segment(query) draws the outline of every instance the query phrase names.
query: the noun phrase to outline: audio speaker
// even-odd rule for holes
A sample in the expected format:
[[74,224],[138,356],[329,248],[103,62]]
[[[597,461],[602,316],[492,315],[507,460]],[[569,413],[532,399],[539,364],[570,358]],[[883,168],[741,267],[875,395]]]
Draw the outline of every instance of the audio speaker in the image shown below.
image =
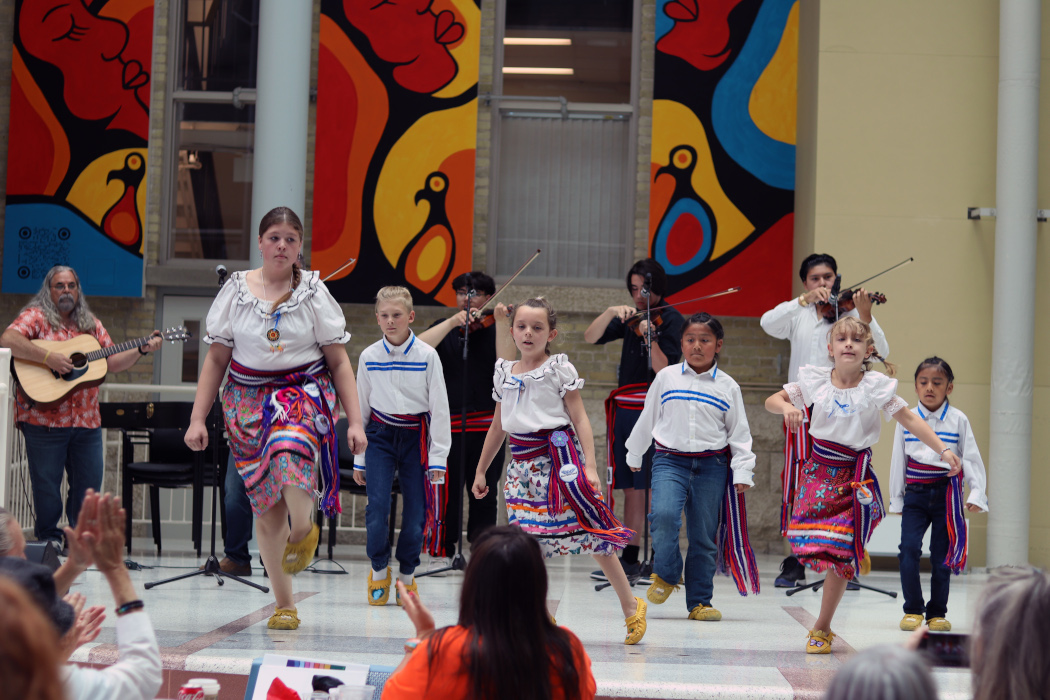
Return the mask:
[[40,542],[26,542],[25,553],[27,560],[47,566],[53,572],[58,569],[61,563],[54,545],[52,541],[44,541]]

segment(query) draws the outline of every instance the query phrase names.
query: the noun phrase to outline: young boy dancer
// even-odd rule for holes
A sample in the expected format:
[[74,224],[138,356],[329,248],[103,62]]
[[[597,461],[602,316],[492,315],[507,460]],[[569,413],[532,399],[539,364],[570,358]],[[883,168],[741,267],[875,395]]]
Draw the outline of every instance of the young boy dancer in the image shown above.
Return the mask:
[[[354,480],[366,488],[366,551],[372,566],[368,581],[368,604],[386,605],[393,582],[389,562],[391,551],[388,535],[392,481],[396,471],[403,500],[402,524],[395,555],[399,565],[399,578],[410,592],[417,589],[413,574],[419,564],[421,548],[425,545],[432,556],[443,556],[446,462],[451,442],[448,400],[440,361],[434,348],[416,339],[409,326],[414,319],[411,295],[405,287],[389,286],[379,290],[376,300],[376,318],[384,337],[361,352],[358,369],[358,392],[369,448],[355,461]],[[397,605],[402,605],[399,591],[396,596]]]

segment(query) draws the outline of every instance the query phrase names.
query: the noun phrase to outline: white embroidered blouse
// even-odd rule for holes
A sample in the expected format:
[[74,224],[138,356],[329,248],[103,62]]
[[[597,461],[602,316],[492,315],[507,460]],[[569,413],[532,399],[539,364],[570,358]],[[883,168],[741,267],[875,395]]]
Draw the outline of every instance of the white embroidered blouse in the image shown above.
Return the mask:
[[501,418],[503,430],[513,434],[522,434],[561,427],[571,422],[563,400],[566,392],[583,388],[584,382],[565,354],[551,355],[540,367],[517,375],[511,372],[516,361],[496,359],[493,381],[493,399],[501,403]]
[[[273,371],[292,368],[311,363],[323,356],[322,347],[336,343],[345,344],[350,340],[343,312],[320,278],[318,271],[304,271],[300,283],[290,298],[279,306],[276,313],[271,314],[272,303],[258,298],[249,289],[245,271],[234,272],[219,292],[208,313],[204,341],[209,344],[217,342],[233,349],[233,360],[252,369]],[[274,351],[275,346],[267,338],[267,332],[276,326],[281,336],[276,344],[283,348],[280,352]]]
[[838,389],[831,381],[832,368],[808,365],[800,368],[798,381],[786,384],[784,388],[795,407],[801,409],[811,405],[809,432],[815,438],[833,441],[856,450],[863,450],[875,444],[880,436],[879,414],[880,410],[888,422],[897,411],[907,408],[907,403],[896,394],[897,380],[876,371],[866,371],[857,387]]

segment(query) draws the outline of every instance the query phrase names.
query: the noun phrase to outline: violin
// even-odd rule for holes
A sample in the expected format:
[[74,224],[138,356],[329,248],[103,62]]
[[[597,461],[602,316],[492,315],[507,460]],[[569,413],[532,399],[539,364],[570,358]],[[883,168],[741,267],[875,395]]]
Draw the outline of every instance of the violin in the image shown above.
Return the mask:
[[[630,317],[624,324],[639,337],[645,337],[640,325],[645,316],[645,312],[641,312]],[[650,310],[650,316],[653,335],[658,336],[663,322],[661,309],[667,307],[658,307]]]
[[[828,301],[817,302],[818,311],[826,321],[833,323],[842,315],[856,309],[855,289],[848,289],[840,292],[841,274],[836,279]],[[884,294],[877,292],[867,294],[873,304],[884,304],[888,300]]]
[[[486,328],[492,327],[495,322],[494,309],[487,308],[480,311],[474,310],[471,315],[472,319],[469,325],[469,332],[473,333]],[[514,312],[514,305],[507,305],[507,317]],[[463,327],[459,325],[458,330],[463,334]]]
[[[842,314],[854,310],[856,306],[854,298],[855,290],[865,283],[900,267],[913,262],[913,258],[909,257],[901,262],[860,282],[845,290],[840,292],[841,280],[841,275],[837,276],[828,301],[824,302],[817,302],[818,311],[826,321],[835,322]],[[870,301],[875,304],[884,304],[888,300],[883,293],[868,293]]]

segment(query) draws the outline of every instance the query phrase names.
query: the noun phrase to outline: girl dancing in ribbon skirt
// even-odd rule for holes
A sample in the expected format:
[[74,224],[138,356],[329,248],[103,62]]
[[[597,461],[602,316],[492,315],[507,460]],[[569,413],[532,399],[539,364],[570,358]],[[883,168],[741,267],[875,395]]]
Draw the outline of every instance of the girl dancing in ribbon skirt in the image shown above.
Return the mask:
[[[828,353],[835,365],[829,369],[808,365],[800,369],[798,381],[784,385],[784,389],[766,399],[765,406],[771,413],[782,414],[790,431],[801,427],[804,407],[812,405],[809,432],[812,438],[812,452],[801,471],[788,533],[794,555],[809,569],[829,572],[824,583],[820,614],[806,642],[806,653],[830,654],[833,637],[830,624],[849,580],[862,568],[871,566],[864,547],[884,513],[880,490],[870,461],[871,449],[880,436],[879,413],[893,418],[947,462],[952,476],[960,470],[959,459],[921,418],[907,410],[907,403],[896,394],[897,380],[870,369],[870,358],[883,359],[876,354],[869,326],[854,317],[839,319],[829,331]],[[883,361],[891,374],[894,369]]]
[[[901,630],[912,631],[922,624],[924,613],[929,628],[934,631],[950,631],[951,625],[946,617],[951,573],[960,573],[965,566],[967,553],[967,529],[964,516],[963,479],[971,486],[965,509],[974,512],[986,512],[988,507],[985,470],[968,418],[948,401],[954,376],[948,363],[939,357],[931,357],[921,363],[915,372],[915,387],[921,404],[912,410],[962,459],[963,471],[949,478],[950,466],[899,424],[896,429],[890,471],[890,513],[903,513],[899,559],[905,614],[900,624]],[[924,604],[919,571],[923,535],[931,525],[931,596],[928,604]]]
[[234,273],[218,294],[208,314],[205,340],[210,346],[201,372],[186,442],[191,449],[204,450],[209,440],[205,422],[228,366],[231,373],[223,394],[225,422],[236,467],[245,484],[257,525],[260,553],[276,597],[276,609],[267,626],[272,629],[297,629],[300,623],[293,599],[291,577],[311,563],[319,529],[312,523],[313,495],[319,470],[322,486],[320,505],[328,516],[339,511],[339,475],[334,413],[337,395],[349,422],[347,442],[354,455],[362,453],[366,445],[353,370],[344,346],[349,339],[343,313],[315,271],[303,272],[296,263],[302,246],[303,228],[299,218],[289,208],[279,207],[268,212],[260,221],[259,246],[264,261],[260,269]]
[[521,354],[521,360],[496,360],[493,395],[497,402],[471,491],[479,499],[488,493],[485,472],[509,431],[513,460],[508,467],[504,491],[509,521],[537,538],[545,556],[591,553],[605,572],[620,601],[628,632],[624,644],[637,644],[646,632],[646,602],[632,595],[630,584],[615,554],[629,542],[633,532],[624,528],[601,498],[595,458],[593,434],[579,391],[584,383],[565,354],[550,355],[550,342],[557,336],[555,312],[545,299],[530,299],[514,308],[511,319],[512,338]]

